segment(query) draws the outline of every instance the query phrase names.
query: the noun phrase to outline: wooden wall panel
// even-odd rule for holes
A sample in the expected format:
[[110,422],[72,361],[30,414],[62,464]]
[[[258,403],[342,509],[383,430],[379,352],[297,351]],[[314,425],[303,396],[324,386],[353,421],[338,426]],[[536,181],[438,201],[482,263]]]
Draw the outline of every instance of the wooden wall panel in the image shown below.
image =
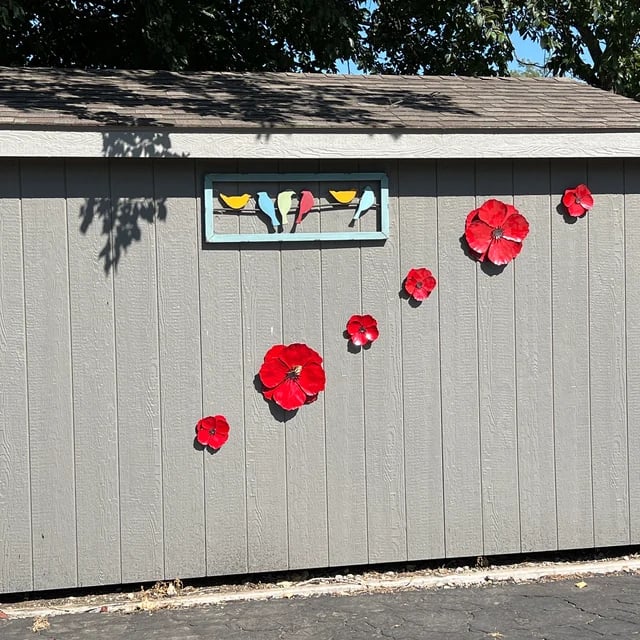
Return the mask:
[[[402,363],[405,472],[406,476],[407,539],[408,559],[445,556],[440,371],[440,317],[439,290],[437,286],[428,299],[419,304],[403,298],[401,305],[402,341]],[[438,204],[436,196],[437,176],[435,161],[404,162],[399,163],[399,192],[398,223],[400,262],[399,290],[405,276],[411,268],[427,267],[438,280]]]
[[[326,473],[324,404],[326,395],[324,391],[317,401],[289,416],[285,423],[287,474],[287,499],[289,568],[306,568],[312,566],[326,566],[328,562],[327,487]],[[292,251],[284,244],[281,253],[282,276],[283,338],[284,344],[302,342],[323,355],[321,251],[318,243]],[[315,172],[319,169],[316,163],[307,163],[280,161],[277,170],[283,173],[298,171]],[[302,222],[300,227],[306,234],[320,231],[322,213],[312,210]],[[309,185],[318,202],[321,196],[318,183]],[[280,183],[277,190],[301,187]]]
[[441,364],[445,531],[445,551],[447,557],[466,556],[483,553],[483,529],[478,382],[479,377],[476,265],[464,252],[462,239],[466,217],[475,206],[475,167],[471,161],[438,161],[438,225]]
[[111,193],[114,222],[113,243],[121,243],[123,249],[114,272],[115,287],[116,371],[117,375],[122,563],[122,578],[124,582],[148,580],[150,576],[164,576],[164,562],[162,441],[160,410],[157,269],[155,229],[157,211],[154,199],[154,183],[152,162],[119,159],[111,162]]
[[369,562],[386,562],[407,560],[406,504],[404,467],[404,429],[402,405],[402,370],[400,357],[402,341],[400,300],[398,294],[401,281],[399,257],[399,226],[398,167],[396,162],[368,165],[361,162],[358,168],[362,171],[385,171],[389,180],[389,203],[390,237],[382,246],[377,244],[361,247],[362,314],[371,314],[377,321],[381,337],[368,348],[364,348],[364,407],[366,443],[367,503],[367,518],[369,553]]
[[22,221],[20,191],[20,168],[18,160],[1,160],[0,166],[0,515],[0,591],[30,591],[33,587],[32,556],[31,507],[27,378]]
[[[478,325],[479,403],[483,513],[483,545],[485,554],[514,553],[520,551],[520,537],[516,408],[514,293],[514,271],[517,267],[517,260],[501,268],[484,261],[476,273],[478,294]],[[513,173],[511,160],[479,162],[476,169],[476,207],[493,197],[511,205],[513,198]]]
[[[245,296],[241,280],[241,252],[238,246],[216,245],[199,251],[202,359],[202,415],[225,415],[230,425],[229,440],[217,454],[204,451],[207,576],[248,572],[245,430],[245,403],[249,395],[255,392],[253,385],[253,373],[245,371],[244,362],[242,303]],[[221,161],[199,163],[197,172],[198,206],[198,221],[202,214],[200,194],[202,189],[204,173],[237,172],[236,163]],[[239,216],[220,216],[219,226],[220,232],[237,233],[239,229]]]
[[635,544],[640,543],[640,270],[638,266],[640,262],[640,159],[627,159],[624,163],[624,175],[625,193],[624,197],[625,261],[625,274],[626,366],[626,388],[628,439],[628,469],[630,520],[630,543]]
[[70,293],[75,433],[76,505],[78,534],[78,584],[83,585],[117,583],[121,581],[119,474],[115,354],[113,269],[105,267],[104,251],[110,254],[111,207],[108,162],[71,160],[66,163],[67,217],[69,240],[69,287]]
[[558,518],[558,544],[560,548],[588,547],[594,545],[589,378],[589,318],[588,219],[568,220],[559,204],[565,189],[587,181],[586,163],[578,161],[551,161],[551,197],[554,208],[551,214],[552,222],[553,373],[554,377],[554,404],[556,483]]
[[554,434],[552,340],[551,252],[551,218],[556,215],[549,194],[549,165],[547,161],[534,160],[514,162],[514,204],[529,221],[530,230],[522,251],[514,265],[515,284],[516,400],[518,447],[519,498],[521,533],[521,550],[525,552],[551,550],[557,548],[555,463]]
[[77,586],[76,510],[74,448],[74,430],[69,295],[69,276],[64,164],[52,161],[24,162],[22,170],[23,227],[26,325],[32,506],[33,586],[37,590]]
[[[240,285],[242,293],[242,316],[245,404],[248,563],[250,572],[288,569],[287,467],[286,462],[285,412],[265,401],[260,391],[261,386],[257,376],[265,354],[271,346],[283,343],[282,275],[281,254],[270,247],[250,246],[241,250]],[[273,172],[273,165],[249,161],[238,164],[240,173]],[[242,232],[256,232],[265,228],[265,224],[256,216],[242,216],[240,222]],[[249,183],[244,183],[242,187],[251,194],[258,190]]]
[[595,208],[586,215],[589,237],[589,299],[590,337],[589,348],[591,440],[593,480],[594,536],[596,545],[629,544],[628,445],[627,439],[625,281],[624,174],[622,161],[604,161],[591,160],[588,165],[588,184],[594,196]]
[[[368,557],[366,466],[363,383],[364,352],[356,353],[349,351],[348,341],[344,336],[347,321],[353,314],[359,314],[362,307],[360,282],[361,276],[361,250],[358,243],[324,243],[321,250],[322,318],[325,372],[327,377],[327,390],[325,394],[327,503],[328,515],[329,565],[336,566],[367,563]],[[352,162],[344,161],[340,163],[323,161],[319,169],[324,172],[353,172]],[[321,231],[342,231],[342,221],[336,216],[321,216]]]
[[204,484],[202,455],[194,445],[195,425],[202,416],[202,381],[198,263],[199,250],[198,231],[200,216],[196,204],[196,183],[194,175],[194,163],[181,160],[168,159],[154,162],[154,193],[156,213],[155,234],[157,255],[160,388],[160,409],[162,436],[164,571],[167,578],[201,576],[206,574]]
[[[146,160],[117,160],[87,163],[38,161],[4,162],[0,168],[0,416],[0,504],[11,518],[0,518],[0,552],[13,562],[0,564],[0,590],[37,589],[314,567],[615,545],[639,541],[640,395],[639,279],[634,268],[640,240],[638,181],[640,166],[636,161],[480,161],[327,162]],[[391,238],[385,243],[206,245],[202,244],[202,179],[205,172],[384,171],[390,176]],[[289,415],[264,401],[256,377],[266,351],[275,344],[303,341],[323,354],[328,386],[317,402]],[[498,274],[466,256],[463,236],[466,214],[491,196],[514,202],[532,225],[521,255]],[[195,424],[201,416],[221,413],[232,425],[228,443],[216,455],[194,446]],[[382,336],[370,348],[354,353],[344,335],[347,318],[357,312],[376,316]],[[434,294],[418,307],[401,296],[402,279],[411,267],[428,266],[439,280]],[[558,207],[564,188],[587,181],[597,204],[585,219],[568,221]],[[265,229],[262,219],[250,215],[220,217],[225,231]],[[345,219],[314,213],[304,221],[306,231],[334,231]]]

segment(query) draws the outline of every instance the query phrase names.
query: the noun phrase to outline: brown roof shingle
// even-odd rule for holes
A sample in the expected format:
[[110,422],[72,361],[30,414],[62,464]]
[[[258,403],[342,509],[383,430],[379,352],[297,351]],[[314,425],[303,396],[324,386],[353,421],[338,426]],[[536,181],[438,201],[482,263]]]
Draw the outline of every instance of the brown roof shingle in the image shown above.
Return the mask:
[[65,128],[122,127],[209,129],[394,129],[430,131],[532,130],[583,131],[593,130],[626,131],[640,129],[640,103],[571,80],[552,78],[481,78],[422,76],[375,76],[279,73],[179,73],[148,71],[93,71],[0,67],[0,126],[49,127],[54,123]]

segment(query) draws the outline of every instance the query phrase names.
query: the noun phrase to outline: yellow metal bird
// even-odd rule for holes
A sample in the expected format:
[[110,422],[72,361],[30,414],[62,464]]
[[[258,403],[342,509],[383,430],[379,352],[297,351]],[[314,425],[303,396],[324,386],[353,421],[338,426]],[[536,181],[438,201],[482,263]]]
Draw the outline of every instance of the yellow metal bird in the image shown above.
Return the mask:
[[235,210],[239,210],[245,207],[252,195],[246,193],[241,195],[237,195],[231,196],[220,193],[219,197],[226,206],[230,208]]
[[351,202],[355,198],[357,191],[355,190],[329,190],[329,192],[334,199],[338,202],[342,204],[347,204]]

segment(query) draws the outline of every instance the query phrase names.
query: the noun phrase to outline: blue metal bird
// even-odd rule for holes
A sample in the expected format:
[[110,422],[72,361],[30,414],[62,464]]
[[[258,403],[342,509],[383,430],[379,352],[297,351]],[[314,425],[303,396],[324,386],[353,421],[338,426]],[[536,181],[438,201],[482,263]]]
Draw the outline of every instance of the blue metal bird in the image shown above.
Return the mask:
[[276,215],[274,203],[269,196],[266,191],[257,192],[258,200],[258,206],[262,212],[266,214],[270,219],[272,225],[275,231],[280,224]]
[[367,210],[374,205],[376,200],[375,193],[370,186],[366,186],[360,198],[358,206],[352,220],[356,220]]

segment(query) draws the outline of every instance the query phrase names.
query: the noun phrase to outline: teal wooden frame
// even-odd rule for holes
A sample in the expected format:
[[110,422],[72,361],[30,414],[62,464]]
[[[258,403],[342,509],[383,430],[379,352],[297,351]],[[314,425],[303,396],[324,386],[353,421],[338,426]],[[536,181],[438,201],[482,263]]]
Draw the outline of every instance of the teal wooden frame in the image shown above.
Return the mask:
[[[389,236],[388,187],[388,179],[385,173],[285,173],[281,174],[265,173],[263,174],[204,174],[204,185],[205,243],[286,242],[343,241],[359,241],[386,240]],[[219,182],[297,182],[308,183],[317,181],[364,182],[376,182],[380,184],[379,217],[379,229],[375,231],[327,232],[310,233],[300,232],[292,233],[224,234],[214,233],[214,183]]]

